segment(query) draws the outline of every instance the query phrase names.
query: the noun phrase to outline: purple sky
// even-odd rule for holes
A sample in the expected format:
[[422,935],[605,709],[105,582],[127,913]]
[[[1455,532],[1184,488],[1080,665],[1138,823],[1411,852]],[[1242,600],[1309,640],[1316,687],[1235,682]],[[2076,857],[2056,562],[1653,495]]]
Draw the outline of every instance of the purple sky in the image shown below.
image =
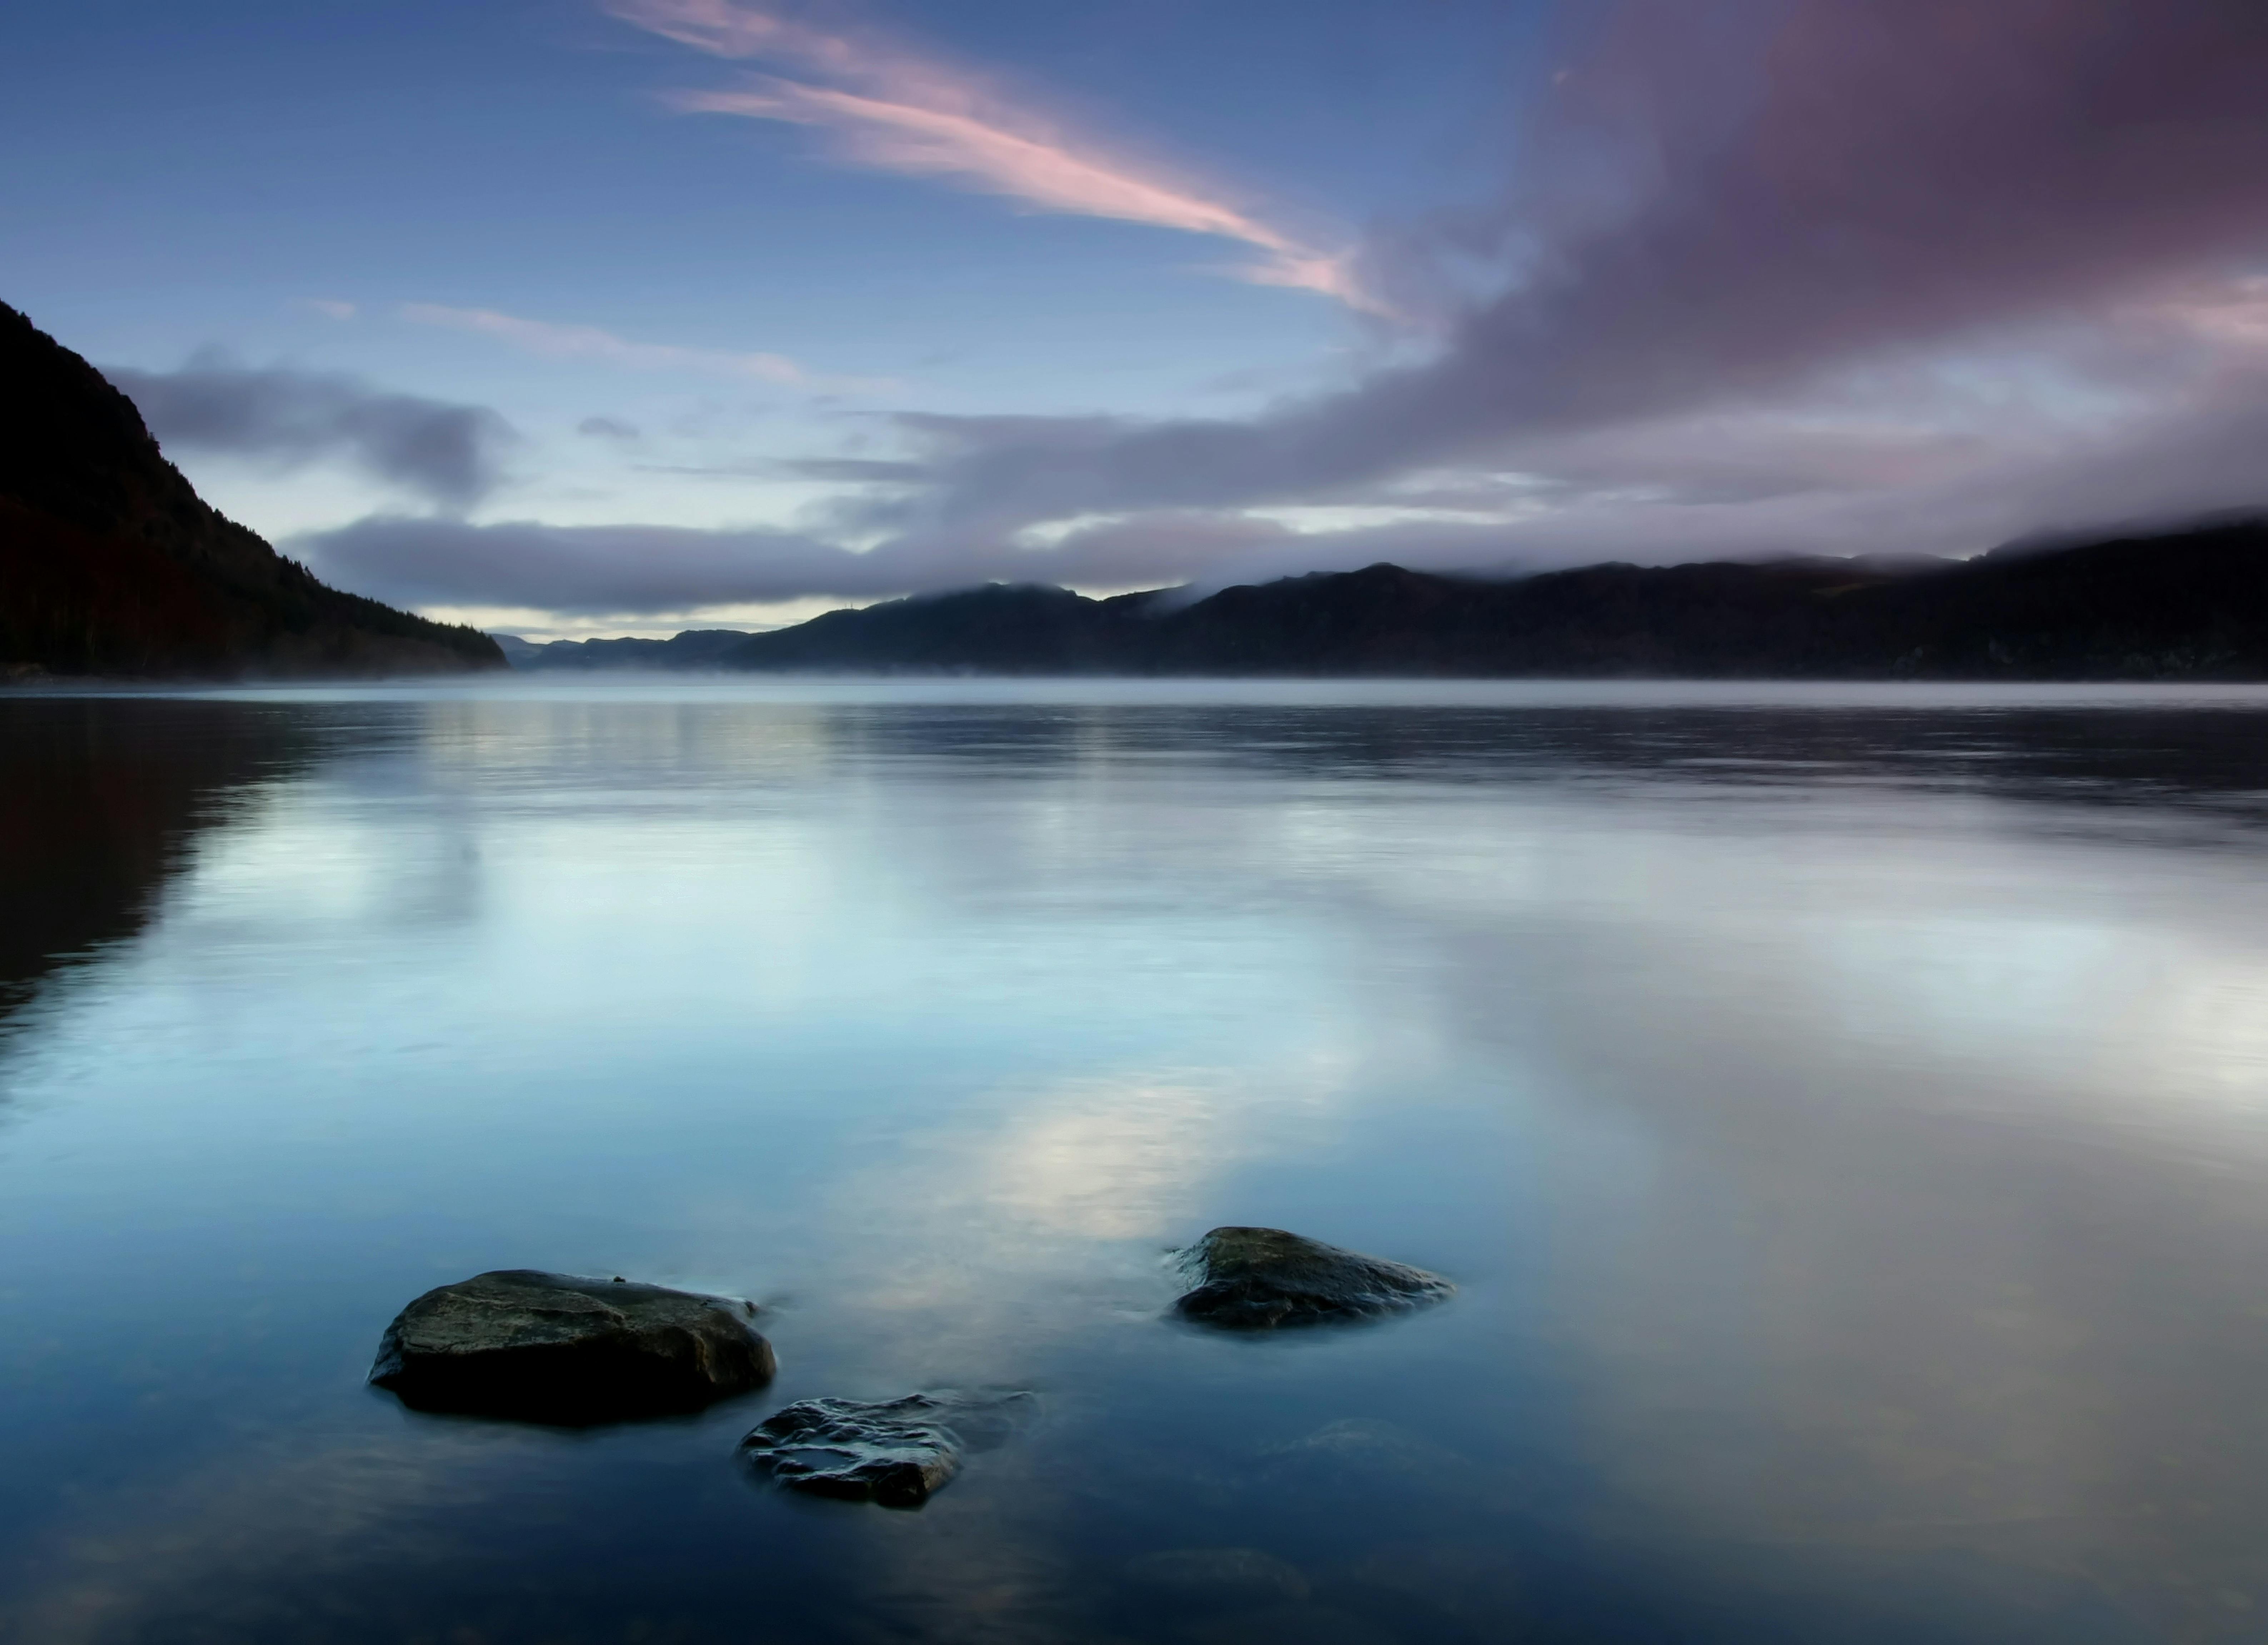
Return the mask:
[[[608,0],[589,6],[339,9],[329,31],[266,26],[259,0],[225,0],[195,38],[31,25],[54,100],[4,118],[85,166],[75,196],[12,181],[13,302],[114,372],[198,483],[340,584],[423,609],[542,634],[755,624],[839,603],[1000,577],[1105,589],[1399,562],[1474,568],[1789,552],[1973,552],[2015,536],[2268,505],[2268,8],[2242,0],[1595,0],[1587,4],[1043,6],[1021,3],[762,6],[718,0]],[[226,45],[292,85],[321,66],[342,89],[271,110],[265,148],[199,135],[180,156],[105,172],[70,128],[88,95],[128,123],[199,114],[192,90],[152,110],[117,60]],[[68,205],[136,262],[76,267],[37,238]],[[244,254],[157,198],[173,163],[217,196]]]

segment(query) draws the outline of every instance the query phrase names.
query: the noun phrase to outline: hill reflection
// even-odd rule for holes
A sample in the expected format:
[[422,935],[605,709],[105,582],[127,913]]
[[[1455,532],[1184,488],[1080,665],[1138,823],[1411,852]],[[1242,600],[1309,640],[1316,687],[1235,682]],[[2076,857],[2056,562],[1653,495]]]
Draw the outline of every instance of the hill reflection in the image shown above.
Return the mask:
[[139,701],[0,697],[0,1025],[33,998],[43,977],[139,933],[201,833],[227,822],[247,790],[302,773],[320,756],[325,739],[306,714],[289,708],[191,701]]

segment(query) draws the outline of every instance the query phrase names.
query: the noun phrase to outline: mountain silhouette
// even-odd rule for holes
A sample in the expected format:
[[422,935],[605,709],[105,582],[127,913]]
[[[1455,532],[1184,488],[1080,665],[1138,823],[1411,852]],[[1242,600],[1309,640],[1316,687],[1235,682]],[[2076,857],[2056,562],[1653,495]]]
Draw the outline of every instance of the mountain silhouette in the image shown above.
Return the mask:
[[1419,572],[1390,564],[1227,588],[1197,600],[1172,589],[1094,600],[1052,586],[998,585],[838,611],[707,653],[701,666],[774,671],[1326,676],[1615,677],[2035,680],[2268,680],[2268,521],[2247,519],[2073,544],[2014,544],[1964,562],[1927,557],[1805,558],[1649,567],[1615,563],[1513,579]]
[[334,588],[206,504],[160,451],[132,402],[87,362],[0,303],[0,670],[129,676],[364,675],[439,673],[504,667],[504,655],[490,638],[470,628],[440,624]]

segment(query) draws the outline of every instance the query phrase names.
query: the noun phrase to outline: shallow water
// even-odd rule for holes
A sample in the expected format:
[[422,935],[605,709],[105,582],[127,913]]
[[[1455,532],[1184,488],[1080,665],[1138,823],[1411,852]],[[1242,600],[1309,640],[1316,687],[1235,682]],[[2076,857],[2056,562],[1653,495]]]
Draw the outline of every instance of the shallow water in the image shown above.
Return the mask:
[[[2268,693],[1743,687],[527,684],[0,698],[0,1640],[13,1641],[2109,1641],[2268,1640]],[[412,1414],[361,1382],[386,1320],[431,1285],[513,1265],[630,1276],[755,1298],[783,1366],[772,1390],[692,1420],[577,1433]],[[930,1387],[1035,1389],[1040,1414],[917,1513],[797,1498],[740,1470],[733,1443],[769,1411],[813,1395],[881,1399]],[[1172,1249],[1226,1221],[1280,1226],[1453,1276],[1454,1302],[1378,1326],[1235,1339],[1167,1323]]]

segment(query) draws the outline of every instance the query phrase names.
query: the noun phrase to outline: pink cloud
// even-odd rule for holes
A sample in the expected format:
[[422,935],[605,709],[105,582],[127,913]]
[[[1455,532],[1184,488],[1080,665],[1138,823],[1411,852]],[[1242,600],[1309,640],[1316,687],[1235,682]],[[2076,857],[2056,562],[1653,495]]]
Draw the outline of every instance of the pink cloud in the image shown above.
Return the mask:
[[669,100],[679,109],[776,121],[820,129],[832,135],[845,162],[902,174],[939,178],[1045,211],[1142,224],[1240,242],[1260,254],[1232,272],[1250,283],[1314,291],[1371,313],[1383,308],[1354,277],[1348,254],[1309,245],[1224,198],[1220,191],[1115,151],[1097,137],[1073,131],[966,72],[878,39],[836,34],[728,0],[610,0],[609,11],[623,20],[714,56],[792,65],[813,79],[755,76],[740,89],[684,92]]
[[2213,342],[2250,349],[2268,349],[2268,277],[2257,276],[2224,282],[2205,284],[2166,306],[2164,313]]

